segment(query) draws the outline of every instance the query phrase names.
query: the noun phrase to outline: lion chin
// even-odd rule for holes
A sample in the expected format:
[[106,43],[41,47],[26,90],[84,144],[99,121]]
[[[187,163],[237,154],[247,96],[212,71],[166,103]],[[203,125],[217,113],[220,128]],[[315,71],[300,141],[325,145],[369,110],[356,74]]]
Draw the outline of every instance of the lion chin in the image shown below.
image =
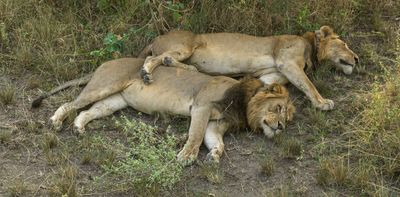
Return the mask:
[[274,136],[279,134],[283,131],[279,129],[273,129],[270,127],[264,124],[262,124],[263,133],[264,133],[266,137],[270,139],[274,137]]
[[348,75],[352,74],[354,68],[354,64],[350,63],[349,63],[346,61],[342,59],[341,59],[337,61],[335,61],[335,65],[337,69],[343,71],[344,74]]
[[340,64],[339,67],[340,67],[344,74],[348,75],[352,74],[353,70],[353,66],[351,66]]

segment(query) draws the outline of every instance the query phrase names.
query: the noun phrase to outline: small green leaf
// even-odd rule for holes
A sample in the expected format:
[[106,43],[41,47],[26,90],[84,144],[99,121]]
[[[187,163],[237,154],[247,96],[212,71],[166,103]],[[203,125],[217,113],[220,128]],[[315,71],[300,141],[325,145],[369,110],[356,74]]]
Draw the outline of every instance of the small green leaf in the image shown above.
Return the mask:
[[181,14],[177,12],[173,12],[173,18],[175,22],[179,22],[182,16]]

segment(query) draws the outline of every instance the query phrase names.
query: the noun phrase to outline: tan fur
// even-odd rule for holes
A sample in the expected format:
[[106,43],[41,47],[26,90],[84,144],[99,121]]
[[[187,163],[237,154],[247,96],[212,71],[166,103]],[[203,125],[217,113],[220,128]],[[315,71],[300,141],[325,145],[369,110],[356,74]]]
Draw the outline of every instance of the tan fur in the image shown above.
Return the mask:
[[[323,110],[328,110],[332,109],[334,105],[333,101],[323,98],[318,92],[303,70],[316,66],[320,62],[326,60],[333,61],[337,67],[347,74],[351,73],[354,66],[358,60],[358,56],[352,51],[347,46],[334,32],[329,26],[323,26],[315,32],[308,32],[301,36],[287,35],[264,37],[258,37],[235,33],[224,33],[196,34],[186,31],[173,31],[158,37],[146,49],[142,54],[153,55],[147,57],[143,66],[142,77],[147,84],[153,82],[152,70],[162,64],[195,70],[214,75],[240,76],[246,74],[250,74],[254,77],[258,77],[266,84],[270,84],[275,83],[284,84],[289,81],[306,94],[311,101],[313,105]],[[154,80],[160,80],[155,77]]]
[[[74,129],[83,134],[85,125],[91,120],[110,115],[116,111],[129,106],[145,113],[151,114],[157,112],[191,116],[191,121],[188,139],[182,151],[178,154],[178,158],[184,161],[191,161],[196,158],[203,139],[206,145],[210,150],[208,157],[213,160],[218,161],[223,152],[223,134],[236,123],[229,118],[234,116],[247,122],[251,119],[253,129],[261,128],[269,138],[283,130],[279,125],[285,127],[287,121],[295,112],[276,111],[276,107],[287,109],[294,108],[284,87],[276,84],[269,86],[264,86],[260,80],[252,78],[239,81],[223,76],[210,76],[200,73],[178,68],[159,67],[154,72],[154,76],[161,80],[155,82],[150,86],[145,85],[141,79],[139,73],[144,60],[132,58],[123,58],[104,63],[95,72],[92,78],[75,100],[60,106],[51,118],[54,127],[59,129],[63,121],[71,111],[93,104],[89,110],[81,112],[74,121]],[[278,117],[274,120],[267,119],[271,113]],[[247,120],[245,112],[247,107],[251,109]]]

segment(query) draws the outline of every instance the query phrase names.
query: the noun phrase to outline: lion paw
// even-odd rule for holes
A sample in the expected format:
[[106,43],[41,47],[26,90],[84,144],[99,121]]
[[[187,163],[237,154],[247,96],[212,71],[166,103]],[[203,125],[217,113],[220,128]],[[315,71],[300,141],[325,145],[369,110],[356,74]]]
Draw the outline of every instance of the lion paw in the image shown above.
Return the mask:
[[318,108],[322,110],[332,110],[334,107],[334,102],[332,100],[328,99],[324,99],[323,102],[322,102],[316,106]]
[[74,125],[73,130],[74,133],[78,135],[84,134],[86,132],[84,127],[79,127],[81,126]]
[[164,65],[171,66],[171,65],[173,61],[173,59],[172,58],[167,56],[168,57],[164,57],[163,62]]
[[177,158],[177,160],[185,166],[190,165],[197,159],[198,149],[197,151],[192,149],[193,150],[189,150],[185,148],[184,148],[178,153]]
[[210,162],[217,163],[219,163],[220,159],[220,155],[216,154],[216,153],[211,151],[211,152],[208,153],[206,157],[206,160]]
[[62,121],[58,120],[53,117],[50,118],[50,122],[52,129],[54,129],[56,131],[60,131],[62,127]]
[[142,68],[140,74],[140,76],[146,85],[151,84],[153,81],[152,75],[153,74],[149,73]]
[[198,72],[198,70],[195,66],[189,65],[188,64],[187,69],[191,71],[195,71]]

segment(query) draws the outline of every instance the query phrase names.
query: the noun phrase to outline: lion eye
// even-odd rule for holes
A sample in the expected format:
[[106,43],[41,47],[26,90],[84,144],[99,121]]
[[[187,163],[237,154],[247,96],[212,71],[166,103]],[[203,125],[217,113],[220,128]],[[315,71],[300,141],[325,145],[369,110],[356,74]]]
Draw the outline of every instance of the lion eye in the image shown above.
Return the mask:
[[276,110],[278,111],[276,112],[281,112],[282,110],[282,106],[281,105],[277,105]]

